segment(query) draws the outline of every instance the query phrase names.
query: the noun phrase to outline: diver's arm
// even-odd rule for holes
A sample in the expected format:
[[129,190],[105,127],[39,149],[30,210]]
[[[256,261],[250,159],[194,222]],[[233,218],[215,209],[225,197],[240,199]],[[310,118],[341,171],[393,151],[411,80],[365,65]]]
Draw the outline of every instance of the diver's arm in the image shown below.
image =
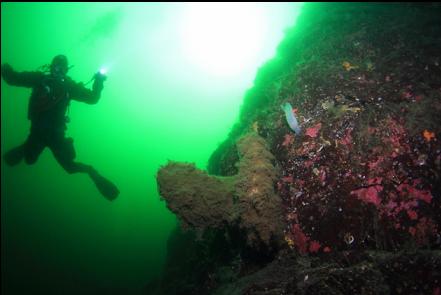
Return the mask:
[[71,99],[90,104],[95,104],[99,101],[103,87],[103,79],[96,79],[95,78],[93,86],[91,91],[85,87],[84,87],[83,83],[78,83],[74,84],[71,90]]
[[38,84],[42,77],[43,77],[43,73],[39,72],[18,72],[14,70],[9,64],[3,64],[1,67],[1,75],[7,84],[14,86],[29,87],[33,87]]

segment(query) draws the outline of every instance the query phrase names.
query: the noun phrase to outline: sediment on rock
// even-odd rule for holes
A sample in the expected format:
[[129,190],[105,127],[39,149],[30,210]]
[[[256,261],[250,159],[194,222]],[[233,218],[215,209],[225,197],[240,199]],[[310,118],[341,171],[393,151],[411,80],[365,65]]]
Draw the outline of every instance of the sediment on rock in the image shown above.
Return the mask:
[[274,193],[274,183],[277,178],[277,171],[273,164],[274,156],[269,152],[268,147],[264,139],[256,134],[250,133],[238,140],[237,145],[239,155],[238,174],[234,176],[226,177],[213,176],[204,171],[196,168],[194,164],[170,162],[159,170],[157,177],[158,185],[161,196],[167,203],[168,208],[178,216],[183,225],[202,230],[209,228],[217,228],[225,226],[237,226],[245,231],[249,245],[257,245],[261,243],[268,245],[280,242],[283,236],[282,211],[281,199]]

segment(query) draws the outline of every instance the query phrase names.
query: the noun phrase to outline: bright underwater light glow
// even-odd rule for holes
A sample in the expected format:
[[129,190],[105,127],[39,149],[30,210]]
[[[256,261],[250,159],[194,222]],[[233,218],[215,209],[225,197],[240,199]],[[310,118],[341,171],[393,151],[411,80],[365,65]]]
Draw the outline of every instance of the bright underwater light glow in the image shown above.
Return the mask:
[[106,67],[101,67],[99,71],[100,74],[105,75],[107,74],[108,70]]
[[263,7],[257,3],[192,3],[186,5],[184,12],[184,17],[181,34],[183,51],[188,60],[205,71],[212,74],[226,76],[232,76],[238,74],[248,67],[252,66],[256,61],[256,57],[264,45],[264,36],[267,24],[267,20],[264,13]]

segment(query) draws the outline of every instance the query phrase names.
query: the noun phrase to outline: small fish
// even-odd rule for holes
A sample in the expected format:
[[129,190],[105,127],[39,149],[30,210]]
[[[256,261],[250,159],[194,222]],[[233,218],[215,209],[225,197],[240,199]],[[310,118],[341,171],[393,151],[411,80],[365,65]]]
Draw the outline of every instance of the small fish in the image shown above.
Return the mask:
[[296,116],[290,103],[285,103],[285,104],[281,106],[282,109],[285,113],[287,121],[290,127],[296,134],[297,135],[299,135],[301,131],[297,121]]

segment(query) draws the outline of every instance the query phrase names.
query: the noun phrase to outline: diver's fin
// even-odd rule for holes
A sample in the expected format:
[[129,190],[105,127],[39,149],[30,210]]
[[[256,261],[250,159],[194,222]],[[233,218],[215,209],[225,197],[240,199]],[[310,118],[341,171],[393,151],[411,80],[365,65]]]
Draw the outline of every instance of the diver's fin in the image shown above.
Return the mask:
[[19,164],[24,157],[24,145],[20,145],[20,146],[14,148],[5,153],[3,157],[7,165],[12,166]]
[[95,175],[95,173],[90,175],[93,181],[100,192],[105,198],[111,201],[117,198],[120,192],[118,188],[111,182],[97,173]]

